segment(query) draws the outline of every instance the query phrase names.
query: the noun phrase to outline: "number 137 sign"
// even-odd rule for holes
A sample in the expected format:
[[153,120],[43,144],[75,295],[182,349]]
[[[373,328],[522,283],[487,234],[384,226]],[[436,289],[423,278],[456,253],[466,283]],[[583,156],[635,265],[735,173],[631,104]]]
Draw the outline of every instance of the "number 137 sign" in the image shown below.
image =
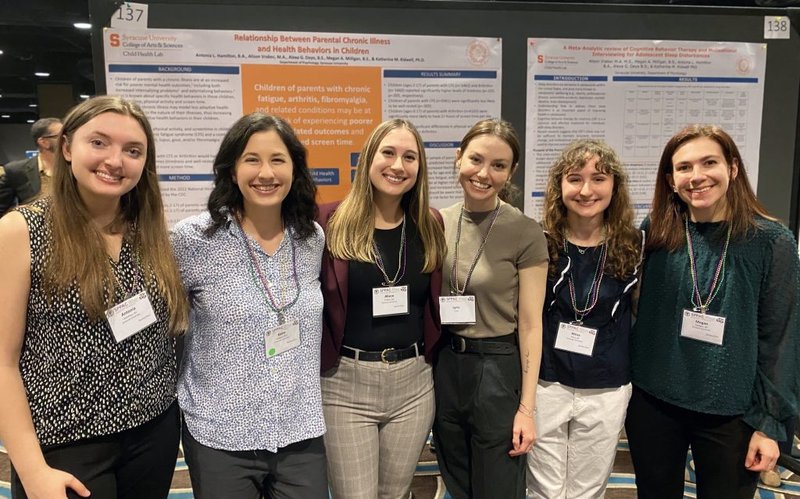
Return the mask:
[[147,28],[148,8],[147,4],[128,2],[123,2],[117,10],[113,14],[110,20],[111,27],[120,28],[126,27],[127,28],[135,27],[140,28]]

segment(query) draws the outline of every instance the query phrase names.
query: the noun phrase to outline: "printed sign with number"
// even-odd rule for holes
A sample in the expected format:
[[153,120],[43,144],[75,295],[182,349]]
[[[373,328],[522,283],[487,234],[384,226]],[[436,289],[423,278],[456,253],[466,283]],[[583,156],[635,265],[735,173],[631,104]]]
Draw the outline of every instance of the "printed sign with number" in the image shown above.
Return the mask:
[[789,17],[783,16],[765,16],[764,21],[764,39],[790,39],[791,26]]
[[116,28],[148,28],[148,4],[128,2],[123,2],[117,10],[113,14],[110,20],[110,26]]

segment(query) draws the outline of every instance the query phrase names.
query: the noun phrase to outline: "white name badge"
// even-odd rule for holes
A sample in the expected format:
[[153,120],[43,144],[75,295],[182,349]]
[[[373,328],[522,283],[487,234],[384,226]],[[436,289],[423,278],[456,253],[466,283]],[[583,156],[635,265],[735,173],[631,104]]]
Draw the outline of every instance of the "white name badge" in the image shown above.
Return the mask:
[[267,330],[265,334],[265,347],[266,357],[270,358],[281,354],[300,345],[301,339],[299,321],[294,319],[271,329]]
[[681,331],[681,336],[718,345],[722,345],[723,341],[726,318],[696,311],[685,309],[683,313],[683,317]]
[[409,304],[408,285],[398,286],[379,287],[373,288],[372,300],[373,310],[373,317],[381,317],[399,315],[404,315],[409,313]]
[[576,324],[560,322],[557,334],[555,344],[556,349],[567,351],[587,356],[592,356],[595,342],[598,330]]
[[148,327],[157,321],[157,319],[145,290],[141,292],[129,298],[109,309],[105,311],[105,315],[110,326],[115,339],[118,343]]
[[443,296],[439,297],[441,323],[445,325],[468,325],[476,323],[475,295],[463,295],[461,296]]

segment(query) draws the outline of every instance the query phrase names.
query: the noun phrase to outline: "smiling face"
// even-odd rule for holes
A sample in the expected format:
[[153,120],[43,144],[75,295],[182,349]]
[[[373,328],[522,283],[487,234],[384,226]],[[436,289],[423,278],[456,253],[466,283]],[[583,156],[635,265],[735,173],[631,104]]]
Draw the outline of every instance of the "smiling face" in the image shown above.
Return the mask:
[[404,128],[397,128],[387,133],[378,146],[369,169],[369,178],[373,188],[373,194],[375,198],[384,197],[388,199],[394,199],[401,198],[404,194],[412,189],[416,183],[419,170],[420,153],[415,136],[408,130]]
[[700,137],[685,143],[676,149],[672,157],[672,173],[667,175],[668,182],[678,196],[687,204],[691,219],[699,222],[720,221],[726,219],[728,214],[727,191],[730,183],[738,174],[737,164],[729,165],[719,144],[713,139],[706,137]]
[[464,149],[457,149],[457,164],[459,175],[459,182],[464,190],[466,210],[478,212],[489,211],[495,208],[499,193],[509,180],[513,172],[513,152],[508,143],[496,135],[488,134],[483,134],[472,139]]
[[567,211],[568,219],[582,220],[603,219],[605,211],[611,203],[614,187],[614,176],[608,173],[604,173],[597,168],[599,160],[598,155],[594,155],[586,160],[586,162],[582,168],[575,168],[566,172],[563,176],[561,182],[562,201]]
[[251,214],[256,210],[280,210],[283,201],[290,191],[293,177],[293,163],[288,149],[277,132],[272,130],[253,133],[249,139],[242,153],[236,160],[233,174],[234,180],[242,194],[244,215]]
[[106,112],[96,116],[77,129],[62,145],[62,152],[71,169],[79,193],[84,202],[90,202],[95,199],[120,198],[134,188],[141,178],[148,152],[147,137],[141,125],[133,117],[113,112]]

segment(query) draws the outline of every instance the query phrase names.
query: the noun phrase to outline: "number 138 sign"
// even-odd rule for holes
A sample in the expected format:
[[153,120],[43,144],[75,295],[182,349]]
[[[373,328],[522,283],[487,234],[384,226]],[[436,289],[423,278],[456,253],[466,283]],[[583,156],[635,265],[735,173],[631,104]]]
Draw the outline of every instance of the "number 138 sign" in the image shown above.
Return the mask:
[[791,30],[790,20],[789,17],[783,16],[765,16],[764,21],[764,39],[789,39]]
[[147,28],[148,22],[148,4],[128,2],[123,2],[117,10],[113,14],[110,20],[111,27],[120,28],[124,27],[129,28],[133,27],[142,28]]

